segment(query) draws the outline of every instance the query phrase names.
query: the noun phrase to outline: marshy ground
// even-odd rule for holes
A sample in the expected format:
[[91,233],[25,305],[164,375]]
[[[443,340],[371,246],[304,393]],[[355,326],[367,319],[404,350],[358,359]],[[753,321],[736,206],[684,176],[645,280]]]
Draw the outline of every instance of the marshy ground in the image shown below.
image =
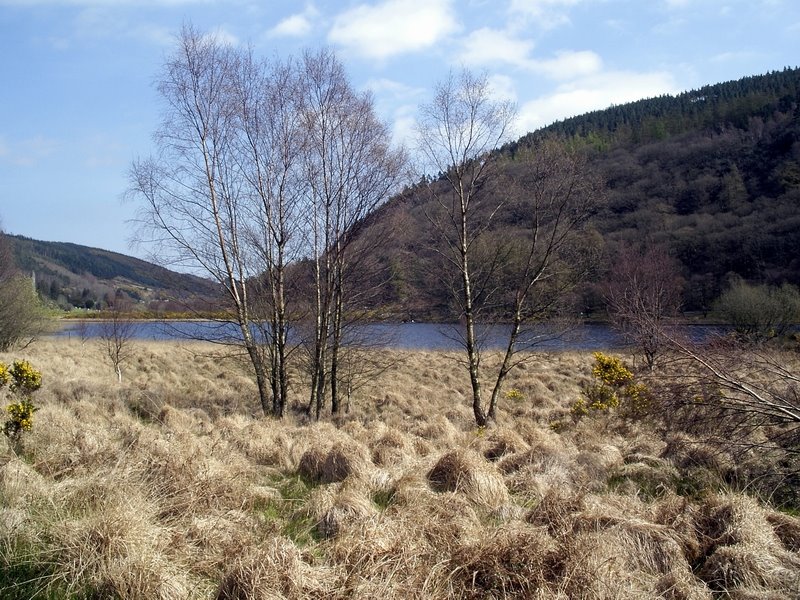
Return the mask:
[[[591,377],[591,354],[557,353],[538,356],[510,375],[497,424],[484,430],[474,427],[464,375],[450,354],[391,352],[392,365],[355,392],[346,415],[314,424],[297,411],[281,421],[260,417],[255,388],[242,363],[222,356],[218,347],[196,343],[136,343],[119,385],[97,342],[45,340],[13,354],[0,354],[0,362],[24,357],[43,372],[44,386],[33,398],[38,407],[33,428],[16,448],[0,439],[0,598],[272,599],[277,598],[594,598],[745,599],[800,598],[800,520],[728,477],[743,465],[693,436],[660,427],[654,418],[631,420],[612,413],[572,420],[569,409]],[[770,469],[755,453],[748,472]],[[303,388],[294,388],[298,402],[306,398]]]

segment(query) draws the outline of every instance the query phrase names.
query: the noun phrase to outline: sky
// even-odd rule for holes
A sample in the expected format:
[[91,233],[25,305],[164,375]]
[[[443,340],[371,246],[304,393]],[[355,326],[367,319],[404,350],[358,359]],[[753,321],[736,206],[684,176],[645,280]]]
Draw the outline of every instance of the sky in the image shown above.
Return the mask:
[[353,0],[304,2],[239,0],[0,0],[0,226],[6,232],[42,240],[69,242],[145,257],[148,249],[130,245],[131,221],[138,206],[124,199],[131,162],[155,152],[152,135],[159,126],[162,106],[153,83],[184,23],[234,44],[250,45],[261,57],[288,56],[324,46],[335,49],[355,89],[372,91],[378,115],[389,124],[396,143],[411,145],[418,106],[430,100],[435,84],[463,67],[487,74],[494,96],[515,101],[519,115],[512,138],[568,117],[609,106],[800,65],[800,2],[796,0]]

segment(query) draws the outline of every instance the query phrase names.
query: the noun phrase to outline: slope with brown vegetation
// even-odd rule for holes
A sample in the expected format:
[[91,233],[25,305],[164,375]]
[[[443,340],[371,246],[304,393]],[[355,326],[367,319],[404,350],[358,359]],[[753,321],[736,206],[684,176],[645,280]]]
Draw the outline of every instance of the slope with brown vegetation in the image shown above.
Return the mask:
[[[38,343],[22,353],[45,373],[33,429],[15,450],[3,442],[0,450],[0,594],[4,598],[64,598],[71,597],[264,599],[279,598],[769,598],[800,597],[800,521],[725,485],[725,458],[706,452],[686,435],[662,434],[646,421],[627,421],[613,414],[572,421],[569,410],[589,376],[591,357],[572,353],[543,355],[512,374],[498,425],[484,430],[473,427],[465,384],[451,356],[432,353],[397,353],[395,365],[352,401],[350,413],[332,422],[309,423],[300,413],[279,422],[258,417],[257,393],[242,365],[204,344],[142,343],[136,346],[129,379],[119,385],[96,345],[62,340]],[[687,445],[696,444],[690,469],[686,462]],[[704,476],[690,480],[702,460]]]

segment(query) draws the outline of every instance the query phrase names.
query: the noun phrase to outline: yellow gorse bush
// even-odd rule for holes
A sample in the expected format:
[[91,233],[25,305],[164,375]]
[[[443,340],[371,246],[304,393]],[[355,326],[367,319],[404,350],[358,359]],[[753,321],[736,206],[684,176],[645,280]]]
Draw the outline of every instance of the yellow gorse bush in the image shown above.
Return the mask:
[[33,414],[37,409],[30,400],[30,395],[41,387],[43,375],[28,362],[24,360],[16,360],[9,369],[5,364],[0,363],[0,387],[10,384],[10,390],[21,398],[5,407],[8,418],[2,427],[5,435],[18,441],[21,433],[32,430]]
[[595,360],[595,364],[592,370],[592,375],[606,385],[614,387],[619,387],[633,380],[633,374],[624,364],[621,360],[615,357],[606,355],[601,352],[594,352],[593,356]]
[[3,432],[10,437],[15,437],[24,431],[31,431],[33,419],[33,414],[37,409],[28,399],[24,399],[18,402],[7,405],[6,411],[10,415],[4,426]]
[[515,388],[510,388],[505,394],[506,399],[514,401],[519,401],[524,399],[524,396],[521,391]]
[[649,399],[648,388],[643,384],[634,382],[634,375],[620,359],[596,351],[593,355],[595,362],[591,373],[597,382],[584,388],[582,397],[577,400],[571,407],[571,413],[577,417],[588,415],[591,411],[607,411],[622,406],[623,412],[628,416],[639,416],[649,408]]
[[39,389],[42,383],[42,377],[41,372],[33,368],[28,361],[22,360],[18,360],[13,363],[10,373],[13,379],[12,388],[16,390],[20,390],[26,393],[31,393]]

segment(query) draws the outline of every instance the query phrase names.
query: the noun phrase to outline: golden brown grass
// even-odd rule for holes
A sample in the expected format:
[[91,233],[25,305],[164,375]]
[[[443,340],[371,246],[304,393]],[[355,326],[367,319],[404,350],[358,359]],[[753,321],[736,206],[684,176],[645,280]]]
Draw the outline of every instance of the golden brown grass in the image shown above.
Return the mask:
[[[724,474],[733,467],[729,457],[685,434],[662,435],[648,422],[626,422],[612,414],[573,422],[568,413],[590,371],[591,356],[571,352],[538,357],[513,373],[507,387],[521,392],[503,400],[498,423],[483,431],[472,423],[467,381],[448,354],[393,352],[394,365],[351,399],[349,414],[316,424],[297,412],[278,422],[260,417],[255,390],[243,363],[206,344],[138,343],[121,385],[94,344],[52,339],[0,359],[27,358],[45,374],[34,425],[16,450],[3,439],[0,456],[0,597],[217,598],[221,600],[275,598],[616,598],[661,598],[676,599],[800,597],[800,521],[748,496],[726,488]],[[301,402],[307,394],[294,376],[293,394]]]

